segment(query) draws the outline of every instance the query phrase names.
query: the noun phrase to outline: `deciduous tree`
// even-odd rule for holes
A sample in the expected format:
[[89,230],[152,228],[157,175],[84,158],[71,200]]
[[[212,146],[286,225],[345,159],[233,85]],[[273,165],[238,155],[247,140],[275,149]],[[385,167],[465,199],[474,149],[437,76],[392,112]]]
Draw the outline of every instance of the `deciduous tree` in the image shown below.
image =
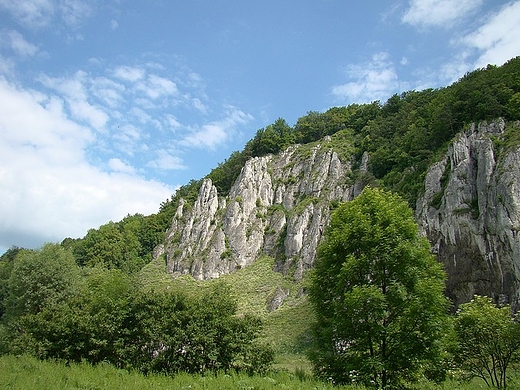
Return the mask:
[[413,381],[427,363],[439,358],[440,342],[447,313],[447,301],[443,294],[445,273],[431,253],[428,241],[420,235],[411,210],[397,195],[377,189],[366,188],[361,195],[352,201],[341,205],[333,214],[323,242],[320,246],[310,289],[310,297],[315,309],[317,320],[314,327],[315,344],[309,355],[319,376],[330,379],[337,383],[350,383],[357,382],[384,389],[399,385],[406,381]]
[[476,296],[471,302],[461,305],[458,311],[455,321],[455,330],[458,341],[457,361],[462,369],[471,377],[478,377],[484,380],[488,386],[505,389],[507,384],[507,370],[513,360],[518,358],[517,353],[520,347],[520,324],[514,320],[509,306],[496,306],[490,297]]

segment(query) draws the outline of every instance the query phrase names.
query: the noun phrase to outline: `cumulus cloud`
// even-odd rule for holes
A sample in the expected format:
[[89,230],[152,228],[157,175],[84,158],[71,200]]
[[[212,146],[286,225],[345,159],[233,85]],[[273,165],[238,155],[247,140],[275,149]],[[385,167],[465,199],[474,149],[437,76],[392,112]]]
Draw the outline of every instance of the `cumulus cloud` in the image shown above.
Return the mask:
[[339,100],[343,102],[349,102],[363,103],[378,100],[385,100],[392,94],[398,91],[399,87],[399,82],[396,70],[394,64],[390,61],[388,53],[381,52],[373,55],[370,62],[365,63],[348,65],[346,71],[348,78],[352,80],[344,84],[338,85],[332,87],[332,94]]
[[222,144],[229,139],[231,135],[235,132],[238,126],[246,124],[254,118],[251,115],[244,112],[235,107],[229,107],[224,118],[218,121],[214,121],[203,125],[199,128],[193,129],[191,133],[184,137],[181,141],[181,145],[200,148],[205,148],[213,150],[218,146]]
[[476,62],[476,67],[482,67],[491,64],[501,65],[509,59],[520,55],[520,0],[502,7],[496,14],[490,16],[488,20],[479,28],[474,32],[467,35],[461,40],[461,44],[477,51],[478,55]]
[[402,18],[402,22],[418,27],[450,27],[456,22],[470,15],[482,5],[483,0],[410,0],[409,7]]
[[41,245],[42,240],[57,241],[67,236],[83,236],[89,228],[96,227],[110,219],[119,220],[129,213],[138,212],[148,214],[156,211],[159,203],[170,196],[173,189],[164,184],[151,180],[147,180],[136,174],[130,165],[117,158],[110,159],[108,164],[112,172],[107,172],[91,164],[88,160],[86,151],[96,140],[96,134],[88,127],[71,120],[64,108],[64,102],[58,98],[37,91],[21,88],[0,77],[0,180],[3,184],[0,188],[0,246],[6,247],[13,245],[34,247]]

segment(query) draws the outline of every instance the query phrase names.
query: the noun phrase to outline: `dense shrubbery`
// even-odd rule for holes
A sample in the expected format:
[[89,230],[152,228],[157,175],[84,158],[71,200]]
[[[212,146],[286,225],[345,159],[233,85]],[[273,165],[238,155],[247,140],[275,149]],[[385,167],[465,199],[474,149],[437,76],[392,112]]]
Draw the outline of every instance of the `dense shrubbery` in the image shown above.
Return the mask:
[[0,322],[0,352],[19,355],[26,353],[45,359],[60,359],[70,362],[110,363],[120,368],[163,373],[243,370],[251,373],[265,371],[272,362],[273,352],[269,347],[257,342],[262,323],[257,318],[249,316],[237,317],[237,305],[226,286],[221,284],[198,295],[189,295],[180,291],[167,291],[155,292],[142,290],[135,279],[119,270],[109,270],[97,268],[81,269],[75,264],[72,253],[58,245],[48,244],[38,251],[21,251],[12,259],[2,259],[0,263],[13,262],[3,298],[5,311]]

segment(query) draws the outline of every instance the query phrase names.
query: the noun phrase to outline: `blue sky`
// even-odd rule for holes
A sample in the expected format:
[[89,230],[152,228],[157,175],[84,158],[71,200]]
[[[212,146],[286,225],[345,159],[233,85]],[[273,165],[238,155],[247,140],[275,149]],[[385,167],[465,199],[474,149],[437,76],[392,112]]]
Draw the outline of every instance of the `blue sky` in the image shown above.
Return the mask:
[[281,117],[291,124],[309,111],[323,111],[331,107],[386,99],[395,93],[449,85],[468,71],[491,64],[499,65],[520,54],[520,1],[478,0],[369,0],[365,1],[325,0],[193,0],[189,1],[171,0],[0,0],[0,253],[13,245],[35,248],[46,242],[84,236],[88,229],[136,212],[151,214],[181,185],[202,177],[236,150],[241,150],[257,131]]

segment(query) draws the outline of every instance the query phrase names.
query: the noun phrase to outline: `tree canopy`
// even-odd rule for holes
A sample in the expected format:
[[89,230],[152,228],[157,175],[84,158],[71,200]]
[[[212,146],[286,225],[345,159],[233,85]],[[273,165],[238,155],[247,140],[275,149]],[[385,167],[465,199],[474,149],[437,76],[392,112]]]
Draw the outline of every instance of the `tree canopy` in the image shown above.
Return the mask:
[[356,199],[340,206],[333,214],[323,242],[320,246],[310,288],[310,297],[314,307],[317,320],[314,326],[314,344],[310,356],[318,375],[325,378],[331,378],[337,383],[358,383],[383,388],[399,385],[404,381],[413,381],[427,363],[435,361],[440,355],[440,341],[444,332],[443,326],[446,322],[448,302],[443,294],[445,274],[431,253],[429,243],[420,235],[411,210],[406,203],[396,195],[386,191],[367,187]]
[[509,305],[500,306],[494,305],[492,298],[476,296],[473,300],[460,306],[455,321],[455,330],[457,338],[457,345],[456,358],[459,365],[470,378],[474,376],[481,378],[489,386],[505,389],[507,385],[507,371],[511,364],[519,359],[518,352],[520,345],[520,325],[511,314]]

